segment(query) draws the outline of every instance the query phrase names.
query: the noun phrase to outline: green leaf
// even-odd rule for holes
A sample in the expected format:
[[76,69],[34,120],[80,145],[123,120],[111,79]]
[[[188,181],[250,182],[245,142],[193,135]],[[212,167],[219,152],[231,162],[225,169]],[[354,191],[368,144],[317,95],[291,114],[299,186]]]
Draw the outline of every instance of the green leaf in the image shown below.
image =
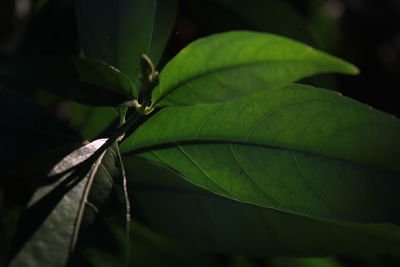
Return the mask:
[[76,150],[57,163],[33,196],[21,218],[21,223],[16,238],[12,260],[10,266],[65,266],[76,244],[81,224],[93,222],[95,210],[99,210],[108,197],[115,180],[122,176],[117,162],[118,149],[115,144],[104,151],[99,149],[107,139],[100,139]]
[[[13,243],[19,220],[22,212],[36,188],[56,163],[60,161],[67,155],[81,146],[79,143],[73,143],[48,150],[38,152],[28,157],[13,163],[6,168],[1,169],[0,188],[0,193],[2,200],[0,211],[0,266],[6,266],[5,262],[10,252],[14,249]],[[48,135],[43,138],[52,139]],[[34,142],[39,139],[30,140]],[[24,150],[19,149],[20,152]],[[44,144],[42,148],[44,149]],[[15,150],[15,141],[14,146]]]
[[30,57],[14,59],[0,62],[0,78],[7,81],[11,80],[12,84],[16,84],[29,93],[33,93],[32,89],[43,89],[53,94],[61,96],[84,104],[108,106],[116,106],[127,100],[132,100],[131,90],[133,86],[128,78],[123,74],[114,68],[106,64],[90,60],[75,57],[55,56],[43,56],[41,57]]
[[177,170],[191,182],[218,194],[232,199],[302,215],[339,220],[363,222],[385,222],[400,223],[398,207],[400,184],[400,166],[397,161],[400,156],[400,124],[398,119],[333,92],[308,86],[294,84],[281,88],[272,89],[262,94],[242,99],[231,103],[167,108],[160,111],[147,121],[131,136],[122,145],[121,151],[129,152],[171,167]]
[[359,73],[356,67],[337,58],[315,50],[308,46],[286,38],[270,34],[241,31],[235,31],[227,33],[216,34],[194,42],[185,48],[165,66],[160,75],[160,84],[153,91],[153,103],[159,106],[180,105],[191,105],[196,104],[227,101],[257,92],[279,87],[302,78],[321,73],[332,72],[338,72],[350,74]]
[[98,136],[104,130],[117,118],[117,115],[111,107],[96,107],[84,105],[74,102],[70,102],[69,111],[70,109],[70,123],[72,128],[81,134],[81,136],[87,140],[92,140]]
[[158,63],[164,51],[164,49],[168,41],[175,22],[175,20],[178,8],[178,0],[157,0],[157,5],[155,17],[153,25],[153,30],[152,37],[149,48],[147,52],[150,58],[154,64]]
[[138,94],[137,88],[140,71],[140,59],[142,54],[149,54],[155,63],[161,55],[172,28],[176,12],[177,5],[176,0],[117,0],[113,1],[101,0],[76,0],[78,23],[82,46],[85,56],[108,63],[125,73],[136,85],[132,90],[133,95],[137,98]]
[[174,172],[135,157],[124,157],[128,181],[131,189],[136,212],[136,220],[145,224],[155,231],[183,242],[219,253],[265,257],[284,256],[310,257],[339,255],[363,256],[368,255],[372,257],[385,254],[400,255],[400,227],[388,224],[366,224],[338,222],[290,214],[271,209],[234,201],[221,197],[188,183]]
[[[178,5],[177,0],[139,1],[78,1],[77,4],[79,9],[78,18],[79,27],[82,35],[82,43],[86,56],[95,58],[106,62],[120,69],[134,81],[137,79],[140,71],[140,57],[142,53],[147,53],[155,65],[158,62],[161,56],[168,39],[174,23]],[[115,117],[115,113],[109,108],[87,106],[71,103],[71,125],[86,139],[91,140],[103,131],[112,122]],[[131,12],[135,14],[128,16],[129,21],[126,25],[120,19],[121,17],[112,15],[119,8],[118,4],[123,2],[126,5],[132,5],[132,10],[125,10],[124,12]],[[93,8],[102,10],[108,20],[106,20],[93,11]],[[155,15],[153,15],[154,10],[148,8],[150,4],[153,8],[155,2],[157,2]],[[137,99],[137,85],[133,90],[133,93]],[[140,5],[145,5],[147,8],[140,10]],[[151,29],[147,24],[143,27],[144,23],[153,24]],[[119,34],[119,29],[128,34]],[[147,21],[153,17],[154,22]],[[138,11],[142,12],[137,16],[135,15]],[[140,40],[142,46],[137,45]],[[139,28],[134,29],[132,25]],[[117,50],[108,50],[112,48]],[[94,31],[90,30],[95,27]],[[135,6],[138,6],[137,11]],[[102,27],[98,26],[100,23]]]
[[110,64],[123,72],[133,81],[136,79],[139,72],[139,64],[140,56],[147,51],[149,44],[151,40],[152,30],[156,7],[157,0],[118,0],[114,1],[100,0],[76,0],[77,17],[81,43],[85,56]]
[[[98,262],[93,266],[128,266],[129,257],[130,228],[129,230],[130,216],[130,205],[127,192],[125,173],[122,161],[116,144],[114,144],[113,153],[106,154],[103,160],[103,164],[108,166],[107,171],[103,173],[112,178],[108,182],[109,186],[104,189],[105,180],[95,180],[92,187],[89,197],[89,201],[95,206],[99,206],[98,200],[105,199],[102,195],[108,194],[107,199],[101,205],[101,209],[98,210],[91,205],[85,211],[86,222],[80,232],[79,240],[76,247],[76,251],[73,256],[69,261],[69,266],[87,266],[86,262],[93,258]],[[112,188],[108,187],[112,184]]]

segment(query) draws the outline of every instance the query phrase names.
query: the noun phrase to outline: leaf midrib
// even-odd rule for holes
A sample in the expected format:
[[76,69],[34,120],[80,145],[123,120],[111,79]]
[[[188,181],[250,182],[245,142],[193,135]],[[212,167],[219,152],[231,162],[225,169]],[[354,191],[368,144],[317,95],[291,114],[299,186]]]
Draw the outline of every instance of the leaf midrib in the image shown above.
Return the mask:
[[229,138],[181,138],[178,140],[173,140],[154,142],[151,144],[138,146],[128,151],[122,153],[126,156],[135,155],[156,150],[165,149],[179,146],[194,145],[198,145],[219,144],[224,145],[230,144],[248,146],[260,147],[270,149],[285,151],[296,153],[300,153],[317,157],[336,161],[352,165],[358,168],[363,168],[369,170],[373,172],[378,172],[386,175],[384,176],[387,178],[398,175],[400,174],[395,171],[386,170],[376,166],[369,166],[359,162],[354,161],[325,154],[298,149],[290,147],[285,147],[278,145],[274,145],[258,142],[253,141]]
[[[265,60],[252,62],[248,62],[216,68],[210,71],[200,73],[187,78],[187,79],[181,81],[174,85],[163,93],[161,84],[158,86],[160,94],[159,98],[155,102],[155,104],[159,103],[163,99],[169,95],[180,87],[187,83],[200,79],[209,75],[215,74],[217,72],[222,72],[249,67],[266,64],[294,63],[302,63],[300,64],[309,63],[325,63],[325,61],[319,60],[309,60],[300,59],[296,60]],[[354,71],[350,72],[349,70],[337,70],[337,72],[344,73],[348,73],[352,74],[357,73]],[[335,59],[342,64],[349,64],[340,61],[342,60],[334,58],[330,59],[329,60]],[[319,73],[330,72],[327,70],[319,71]],[[162,79],[162,75],[160,78]]]

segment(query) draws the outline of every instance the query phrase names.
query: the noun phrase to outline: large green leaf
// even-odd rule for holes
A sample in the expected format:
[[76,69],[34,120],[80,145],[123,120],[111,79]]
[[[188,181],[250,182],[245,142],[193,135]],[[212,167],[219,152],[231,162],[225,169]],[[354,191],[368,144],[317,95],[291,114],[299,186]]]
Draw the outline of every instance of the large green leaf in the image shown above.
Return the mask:
[[286,38],[270,34],[240,31],[231,32],[213,35],[197,41],[184,48],[181,52],[166,65],[160,75],[160,84],[154,89],[153,101],[157,106],[180,105],[187,105],[216,102],[224,102],[253,93],[284,85],[302,78],[320,73],[333,72],[339,72],[351,74],[356,74],[358,71],[356,67],[337,58],[315,50],[308,46]]
[[136,212],[136,220],[165,235],[215,252],[264,257],[281,256],[314,256],[351,255],[352,257],[369,255],[371,257],[384,254],[400,255],[400,227],[388,224],[366,224],[338,222],[295,215],[234,201],[221,197],[188,183],[174,172],[147,161],[131,157],[124,157],[128,181],[132,189],[131,193]]
[[303,215],[340,220],[364,222],[385,222],[400,223],[400,214],[398,210],[400,183],[400,166],[397,161],[400,156],[400,124],[398,119],[333,92],[308,86],[294,84],[276,89],[231,103],[167,108],[160,111],[147,121],[131,136],[122,144],[122,150],[169,166],[177,170],[193,183],[216,193],[236,200]]
[[75,57],[55,56],[45,56],[41,57],[31,57],[21,58],[0,62],[0,78],[11,80],[12,84],[18,83],[18,87],[28,91],[28,93],[33,93],[32,89],[43,89],[49,92],[84,104],[116,106],[127,100],[132,100],[131,91],[133,87],[130,80],[123,74],[114,68],[106,64],[90,60]]
[[55,165],[31,199],[27,208],[22,215],[12,256],[11,266],[65,266],[76,244],[81,225],[92,222],[95,216],[94,211],[99,210],[108,197],[113,186],[114,181],[122,176],[117,158],[118,150],[116,143],[103,152],[98,149],[105,143],[106,139],[100,139],[76,150]]

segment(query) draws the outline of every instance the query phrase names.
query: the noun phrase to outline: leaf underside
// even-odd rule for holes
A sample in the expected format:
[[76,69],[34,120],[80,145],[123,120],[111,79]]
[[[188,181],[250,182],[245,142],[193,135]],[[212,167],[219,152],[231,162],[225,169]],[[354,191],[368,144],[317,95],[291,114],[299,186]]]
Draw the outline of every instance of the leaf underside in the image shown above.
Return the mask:
[[397,160],[400,155],[400,125],[397,119],[333,92],[308,86],[294,84],[234,102],[223,104],[165,108],[148,120],[131,136],[122,144],[121,151],[151,160],[175,169],[194,184],[218,194],[236,200],[297,214],[336,220],[363,222],[383,222],[400,223],[400,216],[397,211],[398,193],[400,189],[400,170]]

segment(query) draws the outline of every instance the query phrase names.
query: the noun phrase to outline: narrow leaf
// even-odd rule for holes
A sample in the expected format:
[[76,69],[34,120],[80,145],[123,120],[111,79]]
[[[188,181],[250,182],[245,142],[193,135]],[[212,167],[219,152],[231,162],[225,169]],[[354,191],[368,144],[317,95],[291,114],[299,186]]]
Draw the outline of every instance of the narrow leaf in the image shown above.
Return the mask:
[[385,222],[400,223],[400,214],[397,212],[400,186],[400,168],[398,162],[400,155],[400,124],[398,119],[379,111],[330,91],[302,85],[290,85],[237,101],[225,104],[201,105],[194,107],[176,107],[163,109],[147,121],[131,136],[122,144],[122,151],[129,152],[174,168],[186,177],[190,182],[223,196],[240,201],[302,215],[339,220],[365,222]]
[[178,9],[178,0],[157,0],[157,6],[153,26],[152,38],[150,44],[149,49],[147,52],[154,64],[158,63],[164,51],[164,49],[171,34],[175,21],[176,16]]
[[113,150],[105,154],[102,162],[103,168],[99,169],[96,179],[91,187],[91,191],[87,198],[89,203],[84,210],[82,228],[79,233],[79,240],[76,247],[76,251],[73,256],[69,261],[69,266],[86,266],[87,259],[96,258],[101,258],[102,265],[96,264],[93,266],[128,266],[129,258],[129,242],[130,205],[127,192],[125,173],[122,161],[116,143],[109,149]]
[[[15,252],[10,266],[65,266],[69,257],[75,248],[81,224],[85,221],[90,223],[91,217],[87,212],[94,207],[99,210],[106,199],[112,186],[114,177],[119,175],[118,169],[116,169],[112,159],[116,160],[112,147],[98,155],[97,150],[105,143],[106,139],[99,139],[71,153],[54,166],[46,179],[45,184],[36,191],[22,217],[16,239]],[[96,192],[91,198],[90,194],[93,188]],[[93,183],[97,186],[92,188]]]
[[131,89],[132,91],[132,85],[129,79],[116,69],[106,64],[90,60],[74,57],[54,56],[52,57],[49,56],[45,57],[29,57],[0,62],[0,79],[10,80],[29,93],[33,93],[32,89],[43,89],[53,94],[61,96],[84,104],[108,106],[116,106],[127,100],[132,100]]
[[350,74],[356,74],[358,71],[356,67],[339,59],[316,50],[308,46],[286,38],[270,34],[242,31],[235,31],[227,33],[217,34],[196,41],[185,48],[165,66],[160,75],[160,84],[153,92],[153,102],[159,106],[182,105],[188,105],[217,102],[225,102],[260,91],[264,91],[272,88],[279,87],[302,78],[321,73],[332,72],[338,72]]
[[[284,213],[273,209],[264,208],[227,199],[216,195],[187,182],[175,172],[134,157],[124,157],[128,180],[133,190],[132,194],[136,209],[136,220],[165,235],[191,245],[207,249],[213,252],[263,257],[289,256],[306,257],[332,256],[336,255],[356,257],[384,255],[400,255],[400,227],[388,224],[366,224],[337,222]],[[141,172],[136,172],[139,167]]]

